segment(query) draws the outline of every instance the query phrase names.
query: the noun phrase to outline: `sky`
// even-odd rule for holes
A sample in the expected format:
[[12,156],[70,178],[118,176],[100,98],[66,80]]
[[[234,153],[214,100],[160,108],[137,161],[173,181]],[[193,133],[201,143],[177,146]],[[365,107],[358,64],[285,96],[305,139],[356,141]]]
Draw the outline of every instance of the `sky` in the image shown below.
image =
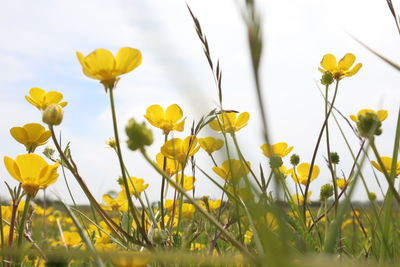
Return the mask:
[[[191,122],[217,107],[218,96],[211,73],[184,1],[137,0],[95,1],[60,0],[56,1],[9,1],[3,4],[0,13],[0,101],[0,157],[9,156],[14,158],[26,151],[9,134],[9,128],[41,120],[40,112],[23,99],[31,87],[40,87],[47,91],[56,90],[61,92],[69,103],[66,108],[63,123],[55,129],[62,134],[63,142],[70,142],[73,156],[85,181],[97,199],[110,190],[119,190],[116,180],[120,174],[116,155],[104,144],[113,134],[108,95],[99,83],[83,75],[75,54],[78,50],[85,55],[98,48],[105,48],[115,53],[122,47],[128,46],[140,49],[143,56],[143,64],[131,73],[122,76],[115,93],[121,139],[125,141],[124,126],[131,117],[142,120],[148,105],[159,104],[164,107],[175,103],[181,106],[187,119],[186,132],[173,134],[182,138],[189,134]],[[347,117],[364,108],[389,110],[389,117],[383,122],[383,134],[376,139],[381,155],[392,155],[397,112],[400,104],[399,75],[395,70],[378,59],[350,37],[349,33],[392,60],[398,62],[399,35],[385,1],[363,0],[338,0],[334,2],[321,0],[258,0],[258,11],[262,15],[264,51],[262,61],[261,76],[268,121],[272,142],[286,142],[294,147],[293,153],[299,154],[302,162],[310,162],[318,133],[323,121],[324,102],[318,90],[318,82],[321,75],[317,69],[323,54],[332,53],[339,59],[346,53],[354,53],[363,66],[357,75],[343,80],[340,85],[336,106]],[[254,167],[262,164],[266,169],[268,164],[259,147],[263,144],[260,125],[260,117],[253,84],[245,29],[237,4],[241,1],[223,0],[187,1],[198,18],[209,42],[212,58],[221,60],[224,108],[250,112],[251,116],[248,126],[236,133],[244,154]],[[150,199],[157,200],[162,180],[138,154],[124,148],[123,153],[130,172],[134,177],[143,178],[149,185],[148,192]],[[341,155],[340,171],[348,175],[352,163],[350,154],[332,119],[331,123],[332,149]],[[311,185],[312,199],[318,199],[319,186],[329,182],[329,174],[324,162],[325,148],[323,144],[316,162],[321,168],[321,175]],[[196,185],[196,196],[208,195],[214,198],[219,197],[221,192],[199,173]],[[61,175],[56,184],[49,188],[48,197],[58,196],[70,203],[64,179]],[[85,197],[71,175],[66,175],[77,202],[86,203]],[[147,151],[154,157],[163,141],[161,130],[153,128],[156,141]],[[202,150],[198,155],[198,165],[212,174],[210,161]],[[365,172],[370,189],[382,197],[371,170],[367,168]],[[346,124],[340,120],[354,150],[358,148],[359,142]],[[16,185],[1,163],[0,179]],[[359,186],[354,198],[365,200],[365,191]],[[199,136],[219,135],[207,128]],[[0,195],[6,199],[6,186],[0,186]],[[384,177],[378,173],[378,178],[385,189]],[[218,164],[223,161],[223,154],[217,157]]]

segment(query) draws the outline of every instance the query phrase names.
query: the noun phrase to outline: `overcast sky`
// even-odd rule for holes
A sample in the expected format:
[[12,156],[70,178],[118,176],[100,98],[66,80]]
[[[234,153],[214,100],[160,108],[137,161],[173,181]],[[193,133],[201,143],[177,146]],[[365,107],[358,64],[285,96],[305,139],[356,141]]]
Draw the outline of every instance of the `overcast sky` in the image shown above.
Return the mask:
[[[98,198],[109,190],[119,189],[116,180],[120,174],[116,155],[104,145],[106,140],[113,135],[108,96],[98,82],[83,75],[75,54],[77,50],[86,55],[97,48],[106,48],[116,53],[120,47],[128,46],[140,49],[143,55],[143,64],[131,73],[123,76],[115,93],[121,138],[125,141],[124,126],[130,117],[142,120],[147,107],[152,104],[169,105],[175,103],[181,106],[187,119],[185,133],[176,133],[175,137],[184,137],[189,134],[191,121],[198,119],[215,107],[218,99],[211,73],[184,2],[180,0],[61,1],[6,1],[0,11],[0,111],[0,156],[14,157],[25,152],[23,147],[11,138],[9,128],[41,120],[40,113],[23,98],[31,87],[61,91],[68,102],[63,123],[57,130],[62,132],[64,142],[70,141],[73,155],[86,182]],[[389,117],[383,124],[383,134],[376,140],[382,155],[392,155],[396,116],[400,101],[400,74],[378,59],[353,40],[346,32],[350,33],[381,53],[398,62],[399,36],[385,0],[341,0],[333,1],[313,0],[272,0],[259,2],[259,11],[263,17],[264,50],[261,76],[272,142],[286,142],[294,146],[293,152],[299,154],[302,162],[310,162],[317,136],[323,120],[323,101],[317,87],[321,74],[316,70],[324,53],[332,53],[339,58],[351,51],[363,65],[358,75],[341,81],[336,106],[347,117],[363,108],[388,109]],[[257,167],[261,162],[265,168],[268,164],[259,147],[262,143],[259,117],[251,75],[245,28],[234,0],[194,0],[188,2],[199,19],[208,38],[213,59],[220,58],[223,74],[224,108],[250,112],[251,116],[248,126],[236,134],[246,157]],[[124,155],[131,174],[150,183],[148,191],[151,199],[157,199],[161,178],[135,153],[124,149]],[[348,175],[352,163],[349,152],[331,120],[332,149],[341,155],[340,169]],[[316,159],[322,170],[318,179],[312,183],[313,199],[318,199],[320,185],[329,182],[329,173],[324,165],[325,145]],[[204,176],[198,175],[196,194],[217,197],[219,193]],[[50,194],[58,194],[69,203],[64,181],[62,177],[49,189]],[[86,202],[83,194],[71,175],[67,176],[78,202]],[[163,138],[160,130],[154,129],[156,141],[148,153],[153,156],[158,152]],[[206,170],[211,171],[209,159],[200,150],[198,163]],[[0,163],[0,177],[13,185],[17,185]],[[365,171],[371,191],[379,192],[371,172]],[[353,150],[358,148],[358,141],[344,123]],[[355,196],[359,199],[365,199],[365,192],[360,188]],[[200,136],[219,135],[206,129]],[[6,186],[0,186],[0,195],[6,196]],[[380,181],[385,184],[383,176],[378,174]]]

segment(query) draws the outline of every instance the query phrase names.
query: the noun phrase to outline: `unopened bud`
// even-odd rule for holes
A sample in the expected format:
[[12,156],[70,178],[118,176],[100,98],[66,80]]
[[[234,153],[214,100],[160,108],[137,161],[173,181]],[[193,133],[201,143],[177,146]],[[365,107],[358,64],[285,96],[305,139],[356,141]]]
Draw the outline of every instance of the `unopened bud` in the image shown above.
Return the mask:
[[326,200],[333,195],[333,191],[334,189],[332,185],[330,184],[327,184],[323,185],[320,189],[320,197],[321,201],[325,201]]
[[282,158],[278,156],[274,156],[270,158],[270,162],[269,162],[271,169],[275,169],[281,167],[283,164]]
[[62,121],[64,112],[61,106],[57,104],[50,104],[50,105],[46,107],[42,114],[42,121],[47,124],[52,126],[53,125],[59,125]]
[[332,164],[338,164],[340,162],[340,158],[337,152],[331,152],[330,155],[330,157]]
[[325,85],[329,85],[333,83],[334,79],[334,78],[331,73],[327,72],[323,74],[320,81],[321,81],[321,84]]
[[382,124],[377,115],[373,113],[368,112],[364,115],[359,115],[358,117],[357,128],[359,132],[362,137],[369,137],[370,134],[379,136],[382,132],[381,128]]
[[373,192],[369,192],[368,195],[369,200],[374,201],[378,198],[377,197],[375,193]]
[[142,149],[146,146],[150,146],[153,142],[153,135],[151,130],[147,128],[145,122],[140,123],[142,124],[137,123],[134,119],[131,119],[128,123],[125,129],[128,137],[127,145],[128,143],[128,148],[132,150]]
[[295,166],[296,166],[298,165],[300,161],[300,157],[296,154],[292,154],[290,158],[290,163]]

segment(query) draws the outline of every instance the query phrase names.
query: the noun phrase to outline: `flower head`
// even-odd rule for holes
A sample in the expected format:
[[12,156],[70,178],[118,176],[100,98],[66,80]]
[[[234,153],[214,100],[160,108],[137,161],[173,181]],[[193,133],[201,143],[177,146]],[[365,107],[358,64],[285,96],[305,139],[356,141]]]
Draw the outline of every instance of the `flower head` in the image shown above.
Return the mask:
[[[213,167],[212,170],[219,176],[225,180],[230,181],[236,181],[240,178],[248,174],[250,170],[245,166],[247,165],[239,160],[233,159],[229,159],[231,160],[226,160],[222,163],[221,167]],[[250,162],[246,162],[248,166],[250,166]]]
[[282,142],[271,145],[267,144],[263,144],[260,148],[262,149],[264,155],[269,158],[274,157],[280,157],[282,158],[289,154],[292,151],[293,147],[294,146],[289,147],[287,143]]
[[333,77],[334,79],[339,80],[345,77],[349,77],[355,75],[359,70],[362,66],[361,62],[357,64],[352,68],[356,58],[353,54],[349,53],[347,53],[338,63],[335,56],[331,54],[326,54],[322,59],[320,65],[321,63],[321,68],[318,68],[319,71],[323,73],[330,73]]
[[59,164],[49,165],[41,156],[34,154],[25,154],[17,156],[15,160],[6,156],[4,160],[5,165],[10,175],[15,179],[20,182],[22,187],[26,193],[32,197],[34,197],[39,189],[43,189],[52,184],[56,181],[59,175],[56,173]]
[[[291,175],[294,181],[299,184],[307,185],[308,177],[310,173],[311,165],[308,163],[302,163],[297,166],[296,170],[295,172],[292,168],[292,175]],[[310,182],[314,180],[318,177],[320,170],[318,166],[314,164],[310,179]]]
[[29,92],[29,96],[25,96],[25,99],[34,106],[43,112],[49,105],[53,104],[57,104],[61,106],[62,107],[64,107],[69,103],[65,102],[59,102],[63,99],[63,95],[59,92],[55,91],[51,91],[47,92],[40,88],[31,88]]
[[248,112],[244,112],[240,114],[238,117],[236,112],[222,112],[224,113],[218,115],[218,118],[216,118],[209,123],[209,126],[214,130],[220,132],[229,133],[233,133],[240,130],[241,129],[246,126],[250,116]]
[[24,145],[29,153],[33,152],[39,146],[46,144],[48,139],[51,137],[51,132],[45,129],[45,127],[40,124],[36,123],[25,124],[23,127],[14,127],[10,129],[10,133],[16,141]]
[[[179,174],[177,174],[174,179],[174,181],[186,191],[189,191],[193,189],[194,188],[194,184],[196,180],[193,176],[190,176],[184,175],[184,178],[182,182],[182,176]],[[174,187],[172,184],[170,185],[173,187]]]
[[123,190],[119,192],[116,198],[114,198],[108,194],[104,194],[103,196],[103,200],[106,205],[106,206],[102,207],[106,210],[111,210],[124,212],[128,210],[128,202],[126,196],[126,192]]
[[[169,176],[171,176],[175,174],[181,170],[181,165],[177,160],[168,158],[161,153],[158,153],[156,156],[156,163],[159,168],[166,171],[164,172]],[[165,161],[165,166],[164,164]]]
[[165,156],[171,159],[174,159],[180,162],[180,164],[185,165],[187,161],[187,159],[195,154],[200,148],[198,144],[198,139],[194,136],[188,136],[183,140],[179,138],[174,138],[166,142],[161,148],[161,153]]
[[98,80],[105,86],[106,90],[114,87],[115,82],[120,75],[130,72],[140,65],[142,61],[142,56],[140,51],[136,49],[128,47],[125,47],[120,49],[115,57],[109,50],[103,49],[97,49],[95,50],[85,57],[82,53],[78,52],[76,54],[80,63],[82,67],[83,73],[90,78]]
[[225,142],[221,139],[219,139],[212,137],[208,137],[204,138],[200,138],[199,141],[201,148],[204,149],[210,156],[213,152],[217,151],[223,147],[224,143]]
[[375,111],[371,109],[362,109],[356,114],[358,115],[350,115],[350,119],[353,121],[357,123],[359,120],[361,116],[365,116],[368,113],[375,114],[379,120],[380,121],[382,122],[383,121],[387,118],[388,114],[388,112],[387,110],[383,110]]
[[[144,184],[144,181],[145,180],[134,177],[129,177],[128,180],[128,185],[130,194],[132,194],[137,197],[139,197],[140,193],[141,193],[146,189],[147,189],[149,185],[148,184]],[[121,185],[121,187],[123,190],[125,189],[123,185]]]
[[165,111],[160,105],[153,105],[147,108],[146,113],[144,116],[149,122],[151,124],[156,127],[161,129],[165,135],[172,131],[177,131],[181,132],[184,130],[185,118],[183,118],[183,113],[181,109],[177,104],[173,104],[168,107]]
[[[392,160],[393,161],[391,157],[382,156],[381,159],[382,162],[384,166],[385,170],[387,174],[390,174],[392,165],[393,164]],[[395,167],[395,176],[396,178],[399,174],[400,176],[400,161],[398,161]],[[379,171],[383,173],[384,172],[379,164],[375,161],[371,161],[372,165]]]
[[51,104],[46,107],[42,114],[42,121],[47,124],[51,126],[55,125],[59,125],[62,121],[64,112],[62,106],[58,104]]

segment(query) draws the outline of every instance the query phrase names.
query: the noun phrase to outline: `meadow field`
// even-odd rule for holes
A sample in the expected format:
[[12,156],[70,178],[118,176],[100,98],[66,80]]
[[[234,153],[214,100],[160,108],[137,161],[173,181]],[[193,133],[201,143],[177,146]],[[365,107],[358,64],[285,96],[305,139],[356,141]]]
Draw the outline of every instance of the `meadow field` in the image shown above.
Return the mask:
[[[113,156],[106,164],[100,160],[101,156],[94,152],[89,166],[81,162],[80,155],[86,153],[83,146],[75,145],[68,130],[63,132],[63,121],[73,105],[68,90],[57,90],[32,86],[21,95],[29,115],[37,119],[28,123],[13,121],[13,111],[6,114],[15,125],[9,129],[0,129],[8,134],[19,151],[17,156],[3,155],[1,167],[4,171],[0,203],[0,261],[2,266],[255,266],[279,267],[400,266],[400,184],[397,178],[400,174],[400,99],[398,92],[394,96],[395,110],[364,108],[348,114],[336,100],[349,98],[348,80],[354,88],[364,68],[369,64],[350,51],[343,54],[318,54],[319,60],[312,63],[318,78],[314,93],[321,102],[312,112],[320,115],[321,120],[313,123],[304,122],[313,134],[300,136],[301,144],[293,144],[274,136],[270,117],[279,118],[279,114],[270,114],[264,96],[271,89],[263,84],[262,70],[263,56],[268,47],[265,42],[261,13],[256,0],[245,0],[237,3],[246,37],[247,50],[238,52],[248,55],[252,86],[243,91],[243,102],[250,92],[257,97],[252,112],[238,109],[229,102],[229,91],[224,88],[225,72],[202,23],[208,18],[199,17],[189,4],[185,7],[214,86],[212,108],[192,119],[179,102],[159,105],[165,101],[155,93],[144,112],[126,120],[119,116],[120,84],[140,69],[147,56],[140,48],[130,43],[115,50],[94,47],[89,53],[76,51],[75,63],[80,67],[82,78],[96,84],[108,106],[109,117],[107,121],[112,137],[102,143]],[[101,198],[86,174],[86,169],[109,169],[116,168],[119,174],[110,180],[114,187],[102,188]],[[348,38],[397,73],[400,67],[393,59],[396,55],[383,55],[349,33]],[[382,1],[393,24],[400,35],[400,19],[392,0]],[[287,72],[283,83],[294,85],[298,76]],[[90,113],[90,100],[79,106],[82,117]],[[256,146],[262,161],[255,161],[247,146]],[[293,122],[281,119],[287,126],[303,119],[292,113]],[[152,171],[149,177],[135,175],[138,169]],[[297,100],[312,108],[306,93]],[[348,100],[347,104],[357,106],[361,98]],[[258,144],[254,135],[262,136],[262,142]],[[307,153],[295,147],[308,146]],[[297,129],[291,129],[289,134],[298,135]],[[258,127],[248,128],[251,120]],[[58,192],[51,191],[57,182]],[[149,191],[154,186],[160,190]]]

